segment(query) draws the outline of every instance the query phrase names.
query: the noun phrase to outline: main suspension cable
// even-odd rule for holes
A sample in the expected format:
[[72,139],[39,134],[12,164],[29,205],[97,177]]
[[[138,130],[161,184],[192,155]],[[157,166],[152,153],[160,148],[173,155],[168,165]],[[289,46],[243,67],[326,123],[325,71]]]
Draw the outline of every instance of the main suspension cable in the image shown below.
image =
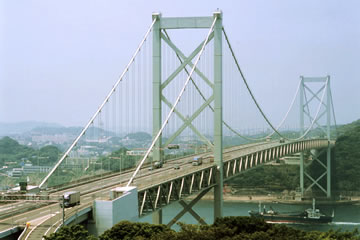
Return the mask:
[[255,104],[257,108],[260,112],[263,117],[270,127],[273,129],[274,133],[270,134],[272,135],[276,133],[281,137],[287,140],[294,141],[299,140],[306,136],[309,131],[310,131],[314,124],[317,120],[320,109],[323,103],[324,96],[325,91],[327,87],[327,82],[329,81],[326,81],[326,85],[320,104],[319,104],[317,113],[310,126],[305,132],[303,135],[298,138],[293,139],[285,137],[276,129],[267,117],[263,111],[255,98],[255,97],[250,88],[242,71],[239,65],[234,52],[232,48],[229,40],[224,28],[223,27],[223,32],[229,48],[231,52],[236,65],[245,85]]

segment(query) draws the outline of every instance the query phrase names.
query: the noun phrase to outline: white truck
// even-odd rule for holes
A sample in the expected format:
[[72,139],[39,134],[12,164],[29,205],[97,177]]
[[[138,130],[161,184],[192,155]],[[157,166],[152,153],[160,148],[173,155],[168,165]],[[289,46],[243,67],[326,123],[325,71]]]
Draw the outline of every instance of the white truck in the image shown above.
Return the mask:
[[202,164],[202,157],[196,156],[195,156],[192,161],[192,165],[194,166],[198,166]]
[[[63,203],[65,208],[66,208],[81,204],[80,203],[80,192],[78,191],[68,191],[70,192],[65,192],[63,195]],[[62,202],[61,205],[62,207]]]

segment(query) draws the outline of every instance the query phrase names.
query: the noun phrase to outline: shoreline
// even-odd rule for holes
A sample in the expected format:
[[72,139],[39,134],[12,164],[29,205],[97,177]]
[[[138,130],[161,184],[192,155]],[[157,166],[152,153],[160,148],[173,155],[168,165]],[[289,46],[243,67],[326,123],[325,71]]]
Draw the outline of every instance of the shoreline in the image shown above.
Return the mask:
[[[258,202],[266,203],[270,203],[293,204],[312,204],[312,200],[301,200],[303,201],[288,199],[282,199],[277,197],[279,196],[260,195],[242,196],[238,195],[234,195],[224,194],[223,197],[223,201],[226,202],[232,202],[255,203],[260,203]],[[316,203],[320,205],[325,205],[329,204],[334,205],[360,205],[360,197],[356,196],[357,197],[353,197],[349,200],[317,200]],[[203,200],[211,201],[214,200],[213,194],[211,193],[212,194],[207,194],[202,197],[202,201]],[[190,196],[185,199],[191,200],[195,198],[197,196]]]

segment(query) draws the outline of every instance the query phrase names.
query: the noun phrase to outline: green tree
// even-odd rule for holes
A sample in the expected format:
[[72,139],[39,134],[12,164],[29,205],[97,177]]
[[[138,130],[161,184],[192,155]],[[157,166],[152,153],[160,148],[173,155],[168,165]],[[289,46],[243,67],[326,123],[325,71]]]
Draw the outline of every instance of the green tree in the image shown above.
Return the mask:
[[45,165],[54,163],[54,162],[58,161],[59,155],[61,152],[57,147],[50,145],[48,146],[42,147],[39,151],[39,156],[41,159],[41,163]]
[[61,227],[60,230],[55,233],[53,233],[49,236],[44,236],[44,239],[47,240],[96,240],[96,238],[88,233],[88,232],[83,226],[79,225],[74,225],[70,227],[66,226]]
[[101,240],[122,240],[145,239],[149,239],[157,234],[165,232],[171,232],[172,230],[165,225],[157,225],[146,223],[134,223],[127,221],[122,221],[110,229],[104,232],[99,238]]

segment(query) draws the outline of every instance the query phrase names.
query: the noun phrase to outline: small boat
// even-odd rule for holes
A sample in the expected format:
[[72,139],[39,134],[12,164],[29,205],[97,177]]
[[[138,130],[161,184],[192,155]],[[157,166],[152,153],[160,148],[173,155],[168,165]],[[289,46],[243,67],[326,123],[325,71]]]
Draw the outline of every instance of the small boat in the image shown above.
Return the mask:
[[270,206],[270,210],[266,210],[265,205],[261,212],[261,203],[259,203],[259,211],[249,211],[250,216],[264,219],[267,223],[291,223],[298,224],[296,223],[303,224],[324,224],[332,222],[334,215],[334,211],[331,216],[326,215],[320,212],[320,210],[315,208],[315,199],[313,199],[313,207],[305,210],[302,212],[285,213],[281,213],[274,211]]

